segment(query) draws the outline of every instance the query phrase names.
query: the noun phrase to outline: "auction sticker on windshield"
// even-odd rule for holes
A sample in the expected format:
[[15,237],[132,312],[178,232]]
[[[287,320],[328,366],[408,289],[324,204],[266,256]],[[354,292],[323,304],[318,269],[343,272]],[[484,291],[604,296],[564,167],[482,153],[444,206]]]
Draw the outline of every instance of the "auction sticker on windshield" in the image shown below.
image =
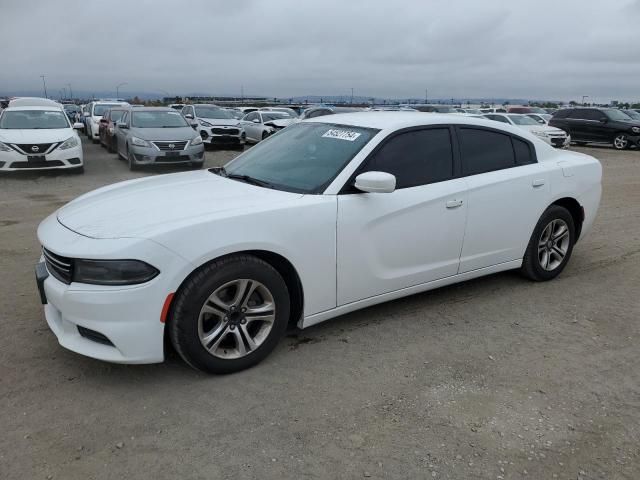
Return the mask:
[[337,129],[330,129],[325,133],[321,136],[327,138],[331,138],[349,141],[354,141],[362,134],[357,132],[347,130]]

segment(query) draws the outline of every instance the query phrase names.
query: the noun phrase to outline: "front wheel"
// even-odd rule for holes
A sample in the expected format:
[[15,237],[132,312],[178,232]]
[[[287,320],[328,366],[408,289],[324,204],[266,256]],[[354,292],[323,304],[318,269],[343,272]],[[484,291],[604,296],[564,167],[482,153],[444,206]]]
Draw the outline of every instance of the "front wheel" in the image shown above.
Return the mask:
[[521,270],[522,274],[534,281],[546,281],[557,277],[565,267],[569,260],[575,243],[575,226],[573,218],[566,208],[556,205],[551,205],[543,214],[535,227],[523,259]]
[[614,138],[613,143],[614,148],[618,150],[623,150],[628,148],[629,146],[629,140],[627,135],[622,133],[620,133]]
[[126,148],[128,165],[130,171],[134,171],[138,169],[138,167],[135,160],[134,154],[129,150],[128,145]]
[[288,324],[290,308],[288,289],[282,277],[271,265],[256,257],[245,255],[234,255],[209,263],[191,275],[176,295],[172,314],[168,325],[170,338],[175,349],[186,362],[193,367],[211,373],[221,374],[236,372],[250,367],[260,362],[273,350],[284,333]]

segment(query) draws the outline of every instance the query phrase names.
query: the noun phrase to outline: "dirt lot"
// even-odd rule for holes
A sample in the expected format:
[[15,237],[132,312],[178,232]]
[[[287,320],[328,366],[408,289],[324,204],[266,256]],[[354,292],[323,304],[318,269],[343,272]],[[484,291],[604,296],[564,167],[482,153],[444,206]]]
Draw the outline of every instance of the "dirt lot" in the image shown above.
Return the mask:
[[[159,171],[130,174],[123,162],[90,143],[85,146],[86,174],[0,176],[0,265],[5,293],[0,300],[0,479],[138,479],[306,478],[509,479],[640,479],[640,151],[616,152],[607,148],[582,148],[604,164],[604,198],[594,230],[578,244],[568,267],[556,282],[533,284],[512,273],[500,274],[370,308],[288,336],[264,363],[248,371],[225,377],[206,376],[188,369],[173,353],[165,364],[145,366],[112,365],[85,358],[62,349],[46,326],[36,292],[32,268],[40,253],[34,230],[46,215],[81,193],[106,184]],[[207,152],[207,166],[223,164],[237,152]]]

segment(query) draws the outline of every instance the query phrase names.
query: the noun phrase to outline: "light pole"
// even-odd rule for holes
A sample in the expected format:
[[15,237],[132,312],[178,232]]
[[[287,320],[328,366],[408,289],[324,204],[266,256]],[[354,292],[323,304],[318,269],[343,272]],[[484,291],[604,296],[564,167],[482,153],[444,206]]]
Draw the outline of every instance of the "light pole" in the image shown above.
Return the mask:
[[428,90],[429,89],[425,88],[425,104],[428,104]]
[[351,95],[350,104],[353,104],[354,93],[354,89],[352,86],[351,91]]
[[45,75],[41,75],[40,77],[42,78],[43,82],[44,92],[45,98],[48,98],[47,93],[45,77]]
[[128,84],[127,82],[125,82],[118,84],[116,87],[116,99],[119,99],[119,89],[120,87]]
[[586,95],[583,95],[582,98],[582,102],[583,106],[587,106],[586,105],[585,99],[590,97]]
[[73,99],[73,97],[71,85],[69,82],[67,85],[69,88],[69,98],[72,99]]

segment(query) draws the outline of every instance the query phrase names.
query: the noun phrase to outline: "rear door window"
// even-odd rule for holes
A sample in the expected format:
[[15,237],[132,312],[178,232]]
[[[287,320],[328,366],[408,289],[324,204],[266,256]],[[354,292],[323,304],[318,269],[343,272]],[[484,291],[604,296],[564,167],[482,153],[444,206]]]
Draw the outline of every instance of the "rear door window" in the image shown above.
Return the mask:
[[459,129],[459,136],[460,150],[462,158],[462,170],[464,175],[474,175],[513,167],[516,166],[514,148],[512,144],[510,135],[488,130],[463,127]]

